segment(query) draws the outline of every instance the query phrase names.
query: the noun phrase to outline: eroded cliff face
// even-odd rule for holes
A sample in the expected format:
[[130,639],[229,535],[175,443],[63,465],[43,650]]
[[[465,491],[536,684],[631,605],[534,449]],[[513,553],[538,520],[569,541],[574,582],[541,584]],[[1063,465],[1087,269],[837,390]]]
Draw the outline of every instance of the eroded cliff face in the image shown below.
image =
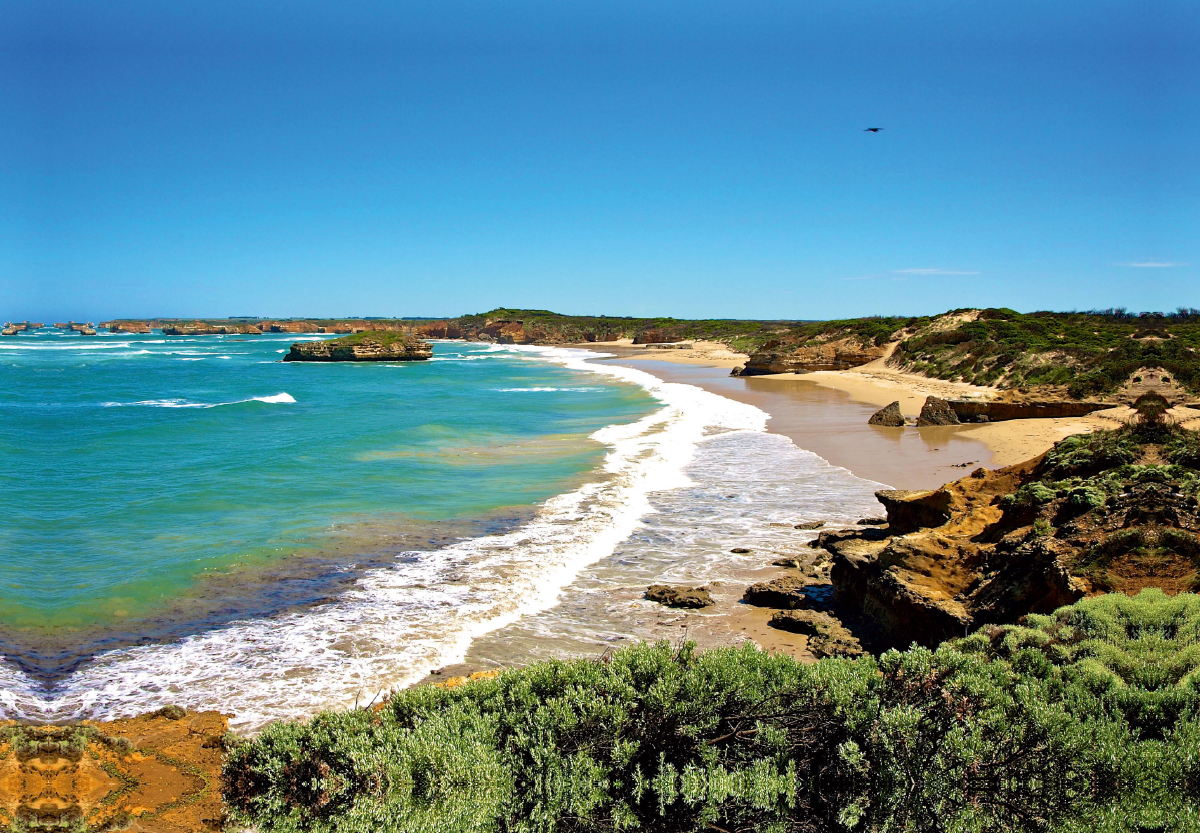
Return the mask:
[[[225,334],[249,334],[258,335],[265,331],[254,325],[213,325],[197,321],[188,324],[162,325],[162,334],[170,336],[177,336],[182,335],[187,336]],[[144,330],[139,329],[135,332],[150,332],[149,326]],[[128,326],[137,326],[132,321]]]
[[781,373],[799,373],[826,370],[845,370],[863,365],[887,355],[889,349],[887,345],[880,346],[851,337],[843,337],[822,342],[799,345],[782,341],[769,341],[752,355],[738,375],[747,376]]
[[346,339],[306,342],[293,344],[283,362],[374,362],[417,361],[431,359],[433,352],[429,343],[414,337],[402,337],[398,334],[389,334],[390,339],[374,333],[361,333]]
[[905,645],[914,640],[931,646],[986,623],[1011,623],[1030,612],[1048,612],[1089,595],[1115,591],[1133,593],[1150,586],[1172,593],[1193,591],[1200,586],[1200,442],[1197,433],[1146,420],[1143,406],[1142,424],[1113,431],[1068,437],[1042,457],[998,471],[980,470],[932,492],[877,492],[887,511],[887,528],[825,532],[813,544],[832,555],[831,577],[838,603],[875,621],[886,643]]

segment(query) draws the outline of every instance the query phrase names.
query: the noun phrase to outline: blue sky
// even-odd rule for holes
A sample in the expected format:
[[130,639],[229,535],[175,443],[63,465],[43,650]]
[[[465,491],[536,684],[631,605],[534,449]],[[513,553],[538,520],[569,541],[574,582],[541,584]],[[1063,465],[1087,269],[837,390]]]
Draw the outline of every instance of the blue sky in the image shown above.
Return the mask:
[[508,304],[582,313],[699,317],[818,318],[1000,305],[1023,310],[1200,306],[1200,49],[1200,4],[1192,2],[702,2],[460,2],[336,4],[21,2],[0,9],[0,318],[16,320],[153,316],[456,315]]

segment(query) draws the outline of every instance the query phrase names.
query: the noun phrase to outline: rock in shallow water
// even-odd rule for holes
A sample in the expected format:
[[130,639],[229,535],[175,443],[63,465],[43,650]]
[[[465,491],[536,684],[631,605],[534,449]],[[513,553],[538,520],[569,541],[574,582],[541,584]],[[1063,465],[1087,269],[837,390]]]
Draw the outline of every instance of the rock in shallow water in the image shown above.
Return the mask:
[[905,420],[900,410],[899,401],[895,401],[878,411],[869,419],[868,424],[873,425],[887,427],[903,427],[905,424]]
[[711,606],[714,602],[707,588],[703,587],[695,588],[674,587],[666,585],[653,585],[646,590],[644,598],[672,608],[696,609]]
[[753,584],[746,588],[743,597],[744,602],[755,606],[785,609],[793,609],[807,606],[807,597],[803,591],[808,581],[805,577],[786,576],[769,581]]
[[959,425],[960,421],[956,413],[947,401],[934,396],[929,396],[926,400],[917,421],[917,427],[936,426]]

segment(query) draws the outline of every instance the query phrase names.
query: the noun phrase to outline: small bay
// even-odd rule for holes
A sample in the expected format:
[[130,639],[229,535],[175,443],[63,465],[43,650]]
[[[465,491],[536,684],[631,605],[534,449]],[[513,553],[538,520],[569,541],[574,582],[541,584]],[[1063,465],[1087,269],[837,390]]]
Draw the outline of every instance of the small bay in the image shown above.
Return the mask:
[[322,565],[308,580],[430,542],[494,531],[526,519],[536,504],[579,484],[604,459],[605,447],[588,436],[604,426],[636,420],[657,407],[654,399],[636,385],[538,360],[536,356],[486,345],[436,344],[434,361],[397,364],[284,364],[279,360],[297,335],[165,337],[103,334],[92,338],[46,330],[0,341],[0,467],[7,475],[0,521],[0,631],[4,655],[26,655],[23,667],[37,674],[37,646],[56,641],[122,643],[159,631],[177,637],[210,621],[215,606],[194,601],[215,595],[208,584],[243,590],[239,605],[227,614],[270,614],[271,608],[305,598],[272,599],[271,581],[255,581],[301,558]]

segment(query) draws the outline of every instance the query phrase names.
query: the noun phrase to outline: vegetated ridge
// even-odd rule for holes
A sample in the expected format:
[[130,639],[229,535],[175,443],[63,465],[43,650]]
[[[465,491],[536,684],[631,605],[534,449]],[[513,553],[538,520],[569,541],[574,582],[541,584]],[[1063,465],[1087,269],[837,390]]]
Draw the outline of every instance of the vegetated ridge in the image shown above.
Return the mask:
[[940,316],[907,318],[889,317],[802,325],[763,346],[748,360],[743,375],[852,367],[883,357],[894,368],[941,379],[1009,389],[1035,387],[1054,389],[1075,398],[1111,394],[1142,369],[1154,369],[1193,393],[1200,392],[1200,310],[1181,309],[1173,313],[1128,313],[1122,310],[1062,313],[1042,312],[1023,314],[1009,309],[953,310]]
[[569,316],[548,311],[499,308],[489,312],[419,325],[416,331],[431,337],[460,338],[522,344],[554,344],[604,342],[629,339],[638,344],[665,343],[687,340],[721,341],[737,351],[749,352],[776,335],[789,332],[801,322],[793,321],[760,321],[725,319],[687,320],[661,317],[651,318],[599,316]]

